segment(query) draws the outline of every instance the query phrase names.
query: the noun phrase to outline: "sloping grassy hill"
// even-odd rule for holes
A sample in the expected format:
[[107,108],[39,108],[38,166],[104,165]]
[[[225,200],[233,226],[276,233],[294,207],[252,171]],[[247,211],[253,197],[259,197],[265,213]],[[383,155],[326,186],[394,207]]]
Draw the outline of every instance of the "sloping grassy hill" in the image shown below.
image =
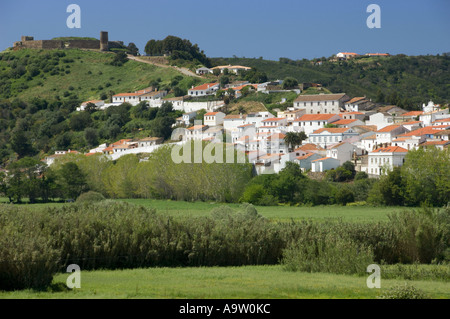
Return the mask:
[[436,103],[444,104],[449,103],[450,89],[450,56],[445,55],[439,56],[412,56],[398,55],[389,57],[364,57],[348,61],[332,62],[323,59],[323,65],[315,65],[308,60],[291,60],[283,57],[278,61],[274,61],[252,58],[216,58],[212,59],[214,65],[221,65],[228,64],[249,66],[265,73],[270,80],[281,79],[288,77],[294,77],[300,82],[311,82],[320,83],[334,93],[344,92],[351,96],[366,96],[380,103],[395,104],[408,109],[417,109],[424,103],[431,99]]
[[114,58],[114,54],[89,51],[75,49],[71,50],[31,50],[0,52],[0,99],[11,99],[18,98],[26,101],[34,97],[39,97],[47,100],[73,98],[84,101],[92,99],[100,99],[102,95],[111,95],[112,93],[129,92],[147,87],[154,81],[160,80],[160,87],[170,87],[174,78],[178,77],[177,86],[186,89],[200,80],[188,77],[171,68],[162,68],[152,65],[133,61],[129,61],[120,66],[114,66],[110,64]]

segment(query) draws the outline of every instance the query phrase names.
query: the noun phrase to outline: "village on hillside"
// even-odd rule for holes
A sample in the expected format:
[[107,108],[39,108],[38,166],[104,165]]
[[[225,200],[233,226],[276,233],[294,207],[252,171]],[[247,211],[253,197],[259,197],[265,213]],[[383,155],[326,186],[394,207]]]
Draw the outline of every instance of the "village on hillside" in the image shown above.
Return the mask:
[[[395,166],[401,166],[408,151],[422,147],[435,146],[441,149],[447,148],[450,144],[450,118],[449,109],[436,105],[431,101],[423,105],[421,111],[407,111],[395,105],[381,106],[364,97],[351,97],[344,93],[324,94],[301,94],[303,89],[322,86],[316,83],[303,83],[294,88],[284,89],[280,80],[254,84],[245,81],[238,81],[227,84],[223,87],[218,83],[206,83],[189,89],[186,96],[167,98],[168,91],[158,91],[152,87],[129,93],[121,93],[113,95],[109,104],[101,100],[84,101],[76,110],[81,112],[89,108],[104,110],[111,106],[126,103],[133,105],[144,102],[150,107],[160,107],[163,103],[170,102],[174,109],[185,113],[175,121],[174,127],[185,128],[185,133],[180,141],[165,141],[160,137],[149,137],[141,139],[122,139],[113,143],[99,145],[84,155],[88,156],[100,153],[114,160],[126,154],[151,153],[162,145],[169,143],[180,144],[194,140],[200,140],[216,143],[223,143],[226,135],[228,143],[232,143],[236,150],[244,152],[254,167],[256,174],[271,173],[278,173],[286,166],[286,162],[294,162],[300,165],[302,171],[321,172],[337,168],[347,161],[354,163],[357,171],[365,172],[371,177],[378,177]],[[241,98],[243,90],[267,94],[293,91],[298,95],[291,106],[274,114],[268,111],[228,114],[224,110],[225,103],[222,96],[231,95],[236,99]],[[199,68],[196,73],[202,75],[215,71],[237,73],[241,70],[248,71],[250,67],[225,65],[212,68]],[[75,151],[58,151],[43,160],[50,166],[56,158]],[[357,54],[342,52],[335,56],[340,59],[349,59]],[[203,121],[193,122],[199,112],[204,112]],[[192,97],[212,97],[206,100],[191,100]],[[217,94],[221,89],[223,93],[220,99]]]

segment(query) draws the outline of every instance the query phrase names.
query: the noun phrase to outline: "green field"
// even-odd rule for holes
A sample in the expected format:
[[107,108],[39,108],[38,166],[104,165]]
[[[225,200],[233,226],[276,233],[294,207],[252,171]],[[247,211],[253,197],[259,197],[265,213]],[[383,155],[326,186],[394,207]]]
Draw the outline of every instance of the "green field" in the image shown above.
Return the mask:
[[[286,222],[291,220],[308,219],[342,218],[344,221],[357,222],[372,222],[387,221],[390,213],[402,211],[405,207],[383,207],[361,206],[339,206],[334,206],[268,206],[257,206],[257,211],[265,217],[273,220]],[[190,202],[166,200],[148,199],[119,199],[117,200],[128,202],[133,204],[156,209],[158,213],[170,215],[174,217],[180,217],[184,218],[191,217],[199,217],[210,216],[211,209],[225,205],[234,209],[238,208],[240,204],[236,204],[211,202]],[[64,205],[72,205],[63,203],[48,203],[44,204],[21,204],[32,209],[39,209],[47,207],[58,207]],[[7,198],[0,198],[0,203],[4,203],[8,202]]]
[[57,298],[61,299],[78,298],[115,298],[155,298],[220,299],[226,298],[233,299],[247,298],[254,299],[275,299],[306,298],[310,299],[331,298],[375,298],[393,286],[403,285],[407,282],[426,293],[430,298],[450,298],[450,282],[432,281],[381,280],[381,289],[369,289],[366,285],[366,277],[339,275],[320,273],[299,273],[284,271],[281,266],[247,266],[243,267],[175,268],[159,268],[124,270],[108,271],[91,271],[81,272],[81,288],[72,290],[62,288],[70,274],[60,274],[55,277],[54,282],[59,289],[53,292],[37,292],[29,290],[12,292],[0,292],[0,298]]

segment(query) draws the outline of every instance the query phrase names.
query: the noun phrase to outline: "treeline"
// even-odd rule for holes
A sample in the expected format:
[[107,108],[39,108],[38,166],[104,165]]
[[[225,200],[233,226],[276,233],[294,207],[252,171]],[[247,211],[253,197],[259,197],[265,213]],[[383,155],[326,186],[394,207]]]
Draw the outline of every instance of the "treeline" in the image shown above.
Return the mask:
[[[232,148],[228,151],[235,159],[234,163],[208,163],[203,159],[201,163],[194,163],[194,157],[191,163],[182,163],[176,164],[172,159],[172,147],[164,146],[151,153],[143,162],[135,155],[122,156],[117,161],[111,161],[101,154],[89,156],[70,154],[56,160],[52,166],[48,167],[31,158],[25,158],[10,166],[10,170],[8,174],[3,173],[1,181],[1,192],[13,202],[19,203],[25,197],[29,197],[31,202],[64,199],[70,199],[74,200],[83,192],[90,190],[98,192],[109,198],[150,198],[198,201],[238,202],[245,186],[252,177],[252,165],[248,163],[238,163],[238,153]],[[204,143],[198,147],[206,152],[211,147]],[[227,154],[225,146],[221,145],[225,162]]]
[[[447,71],[450,67],[450,55],[424,56],[407,56],[402,54],[385,58],[362,57],[346,61],[332,62],[324,57],[310,61],[306,59],[294,60],[287,58],[280,58],[278,62],[254,58],[224,58],[212,59],[213,63],[236,64],[254,67],[263,72],[272,80],[290,77],[297,79],[299,83],[306,82],[320,83],[332,92],[344,92],[351,96],[366,96],[376,102],[397,105],[409,110],[417,110],[430,99],[439,104],[449,104],[450,88],[446,85],[450,80],[450,76]],[[314,60],[322,60],[322,65],[313,65]]]
[[[203,154],[216,154],[221,148],[223,154],[222,163],[207,161],[195,162],[193,153],[189,153],[190,163],[176,163],[173,158],[172,146],[163,146],[150,154],[121,156],[118,160],[112,161],[100,154],[90,156],[69,154],[56,160],[50,168],[31,158],[24,158],[9,166],[9,174],[2,173],[1,185],[0,191],[13,202],[20,202],[22,198],[29,197],[31,202],[53,200],[58,198],[75,199],[83,192],[90,190],[98,192],[109,198],[149,198],[194,201],[240,202],[264,206],[275,206],[279,204],[298,205],[363,205],[408,206],[417,207],[423,205],[428,206],[441,207],[450,203],[450,151],[435,148],[412,150],[406,156],[404,165],[391,171],[377,179],[368,177],[365,172],[356,172],[353,163],[347,162],[336,169],[328,171],[322,180],[313,179],[302,173],[298,164],[288,162],[283,170],[277,174],[265,174],[253,176],[251,163],[238,163],[238,153],[232,147],[228,150],[225,144],[213,144],[204,142],[198,148],[203,150]],[[226,163],[227,151],[231,151],[234,159],[233,163]],[[196,147],[192,141],[190,145],[192,151]]]
[[437,210],[431,209],[392,214],[387,222],[361,224],[330,220],[319,223],[306,220],[299,222],[275,223],[262,217],[252,205],[242,205],[237,212],[228,207],[215,208],[209,217],[175,219],[155,212],[155,210],[126,203],[107,200],[92,204],[72,204],[56,208],[32,209],[23,206],[1,205],[0,213],[0,290],[10,290],[31,288],[44,289],[50,285],[54,274],[65,269],[69,264],[78,264],[82,270],[154,267],[231,266],[277,264],[281,262],[287,270],[355,274],[364,275],[368,264],[419,263],[443,263],[449,261],[449,247],[450,211],[449,207]]
[[192,45],[192,44],[189,40],[180,38],[175,36],[168,36],[162,40],[157,40],[153,39],[148,41],[145,47],[144,51],[149,55],[162,55],[166,54],[170,55],[170,60],[180,60],[191,61],[210,67],[211,63],[203,51],[199,48],[197,44]]

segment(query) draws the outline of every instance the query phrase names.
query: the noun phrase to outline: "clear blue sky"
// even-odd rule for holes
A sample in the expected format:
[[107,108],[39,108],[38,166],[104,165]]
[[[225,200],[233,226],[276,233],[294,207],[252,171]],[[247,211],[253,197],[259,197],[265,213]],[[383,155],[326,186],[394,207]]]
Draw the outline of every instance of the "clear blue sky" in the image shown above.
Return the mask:
[[[288,0],[229,0],[225,1],[203,0],[126,1],[104,0],[0,0],[0,50],[9,47],[23,35],[33,36],[37,39],[50,39],[57,36],[86,36],[99,38],[100,30],[109,31],[109,39],[135,43],[142,53],[148,39],[164,39],[168,34],[188,39],[199,46],[210,57],[229,57],[233,56],[258,57],[275,60],[281,57],[296,59],[330,56],[338,52],[345,51],[360,53],[375,52],[402,53],[410,55],[433,54],[450,52],[450,0],[324,0],[320,1]],[[67,14],[66,9],[71,2],[81,6],[81,29],[69,29],[66,25]],[[366,25],[367,14],[366,9],[371,2],[381,7],[381,29],[369,29]]]

